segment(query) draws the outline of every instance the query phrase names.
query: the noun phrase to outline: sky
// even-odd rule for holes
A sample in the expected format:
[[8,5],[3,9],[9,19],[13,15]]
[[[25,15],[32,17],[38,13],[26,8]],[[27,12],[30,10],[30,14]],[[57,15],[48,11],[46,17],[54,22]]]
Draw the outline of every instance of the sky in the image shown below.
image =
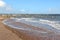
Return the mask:
[[22,14],[20,13],[25,14],[60,14],[60,0],[0,0],[0,15],[2,13],[6,14],[7,12],[8,14],[12,13],[15,14],[13,13],[17,14],[16,13]]

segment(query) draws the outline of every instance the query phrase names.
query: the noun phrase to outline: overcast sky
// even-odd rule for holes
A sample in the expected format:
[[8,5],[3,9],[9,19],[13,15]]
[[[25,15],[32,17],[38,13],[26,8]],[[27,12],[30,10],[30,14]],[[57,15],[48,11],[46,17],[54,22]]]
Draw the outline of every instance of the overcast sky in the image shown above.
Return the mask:
[[56,13],[60,14],[60,0],[0,0],[0,13],[24,13],[33,14],[31,13],[37,14],[35,13],[42,14],[58,14]]

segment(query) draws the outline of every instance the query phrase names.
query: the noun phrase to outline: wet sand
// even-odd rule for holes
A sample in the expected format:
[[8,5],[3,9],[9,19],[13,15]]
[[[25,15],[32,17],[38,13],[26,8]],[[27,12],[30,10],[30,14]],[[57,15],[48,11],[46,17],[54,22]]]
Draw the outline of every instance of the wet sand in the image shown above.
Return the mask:
[[[21,30],[18,31],[14,30],[16,31],[12,31],[15,29],[11,29],[9,30],[8,26],[4,25],[0,20],[0,40],[22,40],[21,38],[25,38],[23,40],[60,40],[60,35],[54,35],[53,37],[53,35],[46,37],[36,37],[32,35],[28,35],[22,32],[18,32]],[[49,34],[53,33],[55,32],[51,32],[46,29],[43,30],[43,29],[36,28],[30,25],[23,24],[23,23],[16,22],[11,24],[22,26],[29,27],[30,29],[30,27],[36,30],[41,30],[49,32]],[[19,37],[20,35],[21,37]],[[12,21],[12,20],[11,19],[11,21]],[[14,32],[15,32],[15,33],[14,34]],[[22,35],[23,35],[24,36],[22,36]],[[40,36],[40,35],[39,34],[39,36]],[[36,38],[37,38],[38,39],[36,39]]]
[[0,40],[23,40],[21,38],[10,30],[8,30],[2,22],[1,18],[0,20]]
[[[51,31],[46,30],[48,29],[37,28],[33,27],[34,26],[29,25],[19,22],[14,22],[10,24],[18,26],[23,26],[25,28],[31,28],[35,30],[40,30],[48,32],[49,35],[46,37],[41,37],[41,35],[35,36],[36,35],[32,35],[32,32],[30,36],[29,34],[22,32],[24,31],[16,30],[12,29],[12,32],[14,30],[16,34],[19,34],[17,35],[22,36],[20,37],[25,39],[23,40],[59,40],[60,38],[60,33],[59,35],[54,33],[51,29]],[[8,20],[12,22],[14,20]],[[55,35],[50,35],[51,33]]]
[[[48,37],[49,36],[44,37],[40,34],[36,36],[35,34],[34,36],[35,32],[34,34],[32,30],[30,34],[30,31],[26,30],[28,31],[17,30],[15,29],[11,29],[10,27],[6,27],[9,29],[10,28],[10,30],[11,30],[18,35],[20,36],[18,37],[20,37],[24,40],[53,40],[54,38],[52,35]],[[10,24],[13,25],[14,27],[14,25],[18,27],[18,26],[22,26],[19,28],[23,28],[21,27],[26,28],[30,28],[35,30],[48,32],[49,34],[53,34],[55,32],[45,29],[46,28],[42,28],[34,27],[34,26],[23,23],[19,22],[16,22],[11,19],[10,19],[7,21],[12,23]],[[28,33],[27,34],[27,32],[28,32]]]

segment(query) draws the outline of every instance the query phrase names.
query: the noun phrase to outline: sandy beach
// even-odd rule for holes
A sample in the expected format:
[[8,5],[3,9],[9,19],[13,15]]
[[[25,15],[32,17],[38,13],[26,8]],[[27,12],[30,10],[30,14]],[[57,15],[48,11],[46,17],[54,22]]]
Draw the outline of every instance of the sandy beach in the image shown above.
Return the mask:
[[[48,40],[53,40],[54,39],[52,35],[49,37],[48,36],[44,37],[43,37],[41,33],[37,34],[37,35],[36,37],[36,32],[33,32],[33,30],[41,31],[48,32],[48,34],[53,34],[55,32],[45,29],[46,28],[41,28],[35,27],[31,25],[20,22],[16,22],[12,20],[14,19],[9,19],[6,21],[11,23],[11,25],[14,25],[18,27],[19,25],[21,29],[22,27],[26,29],[26,28],[29,29],[27,28],[34,29],[30,31],[26,30],[28,31],[22,31],[20,28],[20,30],[12,28],[12,30],[10,26],[9,28],[7,25],[5,26],[13,32],[17,34],[18,36],[24,40],[45,40],[43,39]],[[34,36],[34,34],[35,34],[35,35]],[[51,38],[51,36],[52,36],[52,37]]]
[[[14,29],[8,28],[8,26],[3,24],[2,21],[7,18],[2,18],[1,16],[0,23],[0,40],[23,40],[21,39],[26,40],[59,40],[60,38],[60,34],[58,35],[53,35],[55,36],[51,35],[46,37],[41,37],[41,35],[38,35],[36,38],[36,36],[31,34],[31,35],[28,34],[23,32],[23,31],[18,30]],[[29,25],[19,22],[13,22],[14,21],[9,19],[9,22],[12,22],[12,26],[13,25],[19,26],[23,26],[25,28],[31,28],[35,30],[41,31],[45,31],[49,33],[47,34],[54,34],[54,32],[53,31],[49,31],[49,30],[42,28],[38,28],[37,26],[37,28],[33,26]],[[20,31],[20,32],[19,33],[19,31]]]
[[[2,19],[0,19],[0,40],[22,40],[19,36],[14,33],[6,28],[4,24],[2,23]],[[2,17],[1,16],[1,18],[2,18]]]
[[[44,28],[41,28],[35,27],[31,25],[26,24],[21,22],[16,22],[11,19],[7,19],[9,20],[7,21],[11,23],[11,25],[18,26],[16,27],[21,26],[20,28],[23,28],[21,27],[26,28],[30,28],[31,29],[32,27],[33,30],[44,31],[48,32],[48,35],[46,36],[42,36],[42,34],[40,32],[38,36],[38,33],[36,37],[36,32],[32,31],[27,31],[29,30],[25,31],[24,31],[20,29],[21,30],[17,29],[12,28],[12,29],[6,25],[6,28],[11,30],[12,32],[16,34],[21,38],[24,40],[59,40],[60,38],[60,34],[56,34],[53,30],[50,31]],[[34,36],[34,34],[35,34],[35,35]]]

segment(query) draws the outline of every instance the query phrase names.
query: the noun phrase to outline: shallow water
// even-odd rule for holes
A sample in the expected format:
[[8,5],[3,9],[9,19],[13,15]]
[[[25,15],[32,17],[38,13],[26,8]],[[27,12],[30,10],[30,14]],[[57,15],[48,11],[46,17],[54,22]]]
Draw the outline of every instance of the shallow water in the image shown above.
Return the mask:
[[[22,33],[23,35],[22,36],[24,36],[25,38],[29,40],[29,38],[31,39],[38,39],[38,38],[43,40],[44,39],[48,40],[48,39],[52,39],[53,40],[53,39],[58,39],[60,35],[60,21],[57,21],[57,20],[56,21],[55,20],[53,21],[53,20],[41,19],[41,18],[20,18],[20,19],[18,18],[17,19],[15,18],[15,19],[11,19],[12,20],[12,22],[11,21],[9,21],[9,19],[4,21],[5,24],[9,26],[9,28],[11,28],[14,29],[15,31],[17,30],[18,31],[18,33]],[[29,24],[29,25],[32,25],[32,27],[39,27],[39,28],[45,28],[48,29],[47,31],[42,31],[42,30],[39,30],[37,29],[37,30],[34,30],[33,28],[24,28],[25,27],[25,25],[24,26],[22,26],[21,25],[19,26],[19,25],[14,24],[14,22],[19,22],[20,23],[21,22],[21,23]],[[28,35],[29,37],[27,37],[25,35]],[[52,33],[50,33],[52,31]],[[30,38],[31,36],[32,38]],[[39,37],[42,37],[42,38]],[[47,38],[49,38],[47,39]],[[31,27],[31,26],[30,26]],[[21,35],[20,35],[21,36]]]
[[[47,19],[35,18],[11,18],[13,22],[20,22],[31,25],[35,27],[39,27],[40,29],[40,27],[45,28],[49,30],[52,30],[56,32],[60,32],[60,21],[56,20],[52,21],[54,20]],[[8,25],[12,25],[13,26],[10,22],[6,21],[4,22],[8,24]],[[14,25],[14,26],[19,28],[21,26],[18,26]],[[9,19],[8,18],[8,20],[9,20]]]
[[52,21],[54,20],[45,19],[35,18],[22,18],[22,20],[17,20],[20,22],[24,22],[22,23],[33,25],[31,26],[39,27],[39,26],[43,28],[45,27],[46,28],[50,30],[55,30],[56,32],[59,31],[60,33],[60,21],[56,20]]

